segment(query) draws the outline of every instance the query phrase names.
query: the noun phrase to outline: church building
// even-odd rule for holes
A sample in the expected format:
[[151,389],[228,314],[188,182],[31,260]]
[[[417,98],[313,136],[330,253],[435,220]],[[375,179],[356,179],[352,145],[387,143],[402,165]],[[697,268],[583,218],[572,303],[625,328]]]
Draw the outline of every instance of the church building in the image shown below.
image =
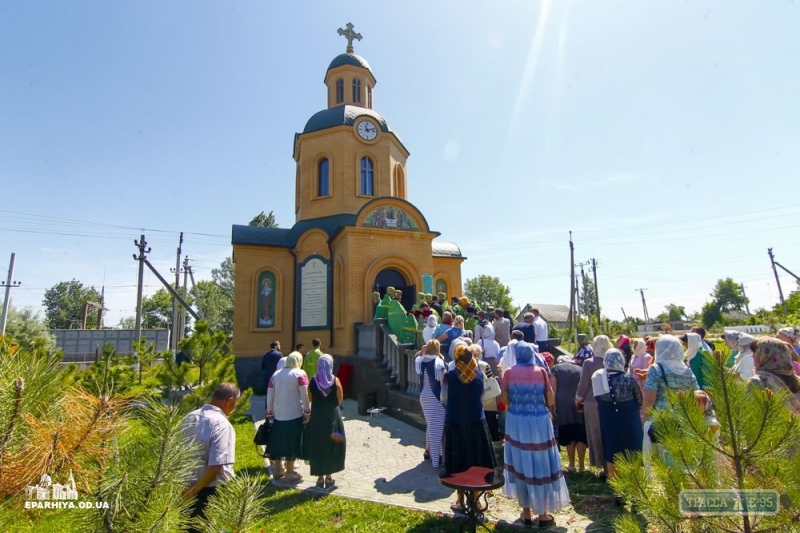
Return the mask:
[[408,200],[407,148],[383,116],[374,108],[376,79],[368,62],[354,52],[352,41],[361,39],[350,24],[337,32],[348,40],[346,52],[332,59],[324,76],[326,108],[313,114],[301,132],[294,135],[293,157],[296,162],[295,223],[291,228],[264,228],[236,225],[232,228],[233,259],[235,264],[235,286],[233,346],[240,382],[249,386],[260,382],[260,358],[274,340],[280,342],[284,355],[300,342],[310,349],[312,338],[320,338],[325,352],[341,356],[355,355],[355,323],[370,323],[374,314],[373,291],[383,295],[389,286],[402,291],[402,304],[409,310],[419,293],[445,293],[448,297],[461,295],[461,263],[465,260],[456,244],[436,241],[439,233],[431,230],[423,214]]

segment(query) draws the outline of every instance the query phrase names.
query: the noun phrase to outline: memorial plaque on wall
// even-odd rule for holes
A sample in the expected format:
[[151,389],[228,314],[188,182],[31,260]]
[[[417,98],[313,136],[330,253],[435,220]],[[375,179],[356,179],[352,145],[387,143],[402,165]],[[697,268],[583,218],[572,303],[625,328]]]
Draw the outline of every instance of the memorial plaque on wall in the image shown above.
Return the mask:
[[300,318],[299,328],[323,328],[328,326],[329,279],[328,264],[323,260],[313,257],[300,267],[300,300],[299,304]]

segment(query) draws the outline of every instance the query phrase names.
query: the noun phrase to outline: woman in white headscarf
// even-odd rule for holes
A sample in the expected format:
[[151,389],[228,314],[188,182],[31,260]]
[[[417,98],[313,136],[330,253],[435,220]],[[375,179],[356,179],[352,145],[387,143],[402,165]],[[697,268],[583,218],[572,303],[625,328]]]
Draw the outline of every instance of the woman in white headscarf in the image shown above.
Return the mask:
[[649,368],[645,383],[645,390],[641,413],[643,423],[649,419],[651,410],[660,410],[668,407],[668,391],[690,391],[699,390],[697,379],[691,369],[683,362],[685,354],[680,340],[673,335],[661,335],[656,342],[655,362]]
[[739,352],[738,339],[742,333],[735,330],[728,330],[724,332],[723,339],[725,345],[732,351],[725,363],[726,367],[731,368],[735,365],[735,359]]
[[707,376],[712,372],[711,355],[707,351],[704,346],[702,338],[698,333],[690,332],[680,337],[680,340],[684,342],[686,346],[686,350],[684,354],[686,362],[694,374],[697,379],[700,389],[706,389],[708,385]]
[[737,340],[739,351],[735,358],[733,369],[741,378],[747,380],[753,376],[755,372],[754,354],[751,345],[756,339],[752,336],[745,333],[741,333]]
[[642,393],[633,374],[625,372],[625,357],[619,349],[608,350],[603,358],[604,368],[595,372],[592,377],[593,385],[593,393],[597,401],[604,454],[609,478],[615,475],[614,464],[615,457],[619,454],[629,452],[641,452],[643,439],[642,426],[640,419],[640,408],[642,404]]
[[651,355],[647,353],[647,342],[640,338],[634,340],[634,346],[633,355],[630,361],[629,368],[630,374],[634,377],[640,388],[640,390],[644,395],[644,384],[648,369],[653,359]]
[[431,314],[427,319],[425,327],[422,334],[424,343],[427,344],[433,337],[434,339],[434,334],[439,325],[437,315]]
[[607,476],[607,468],[603,448],[598,407],[593,390],[592,376],[595,372],[604,368],[604,356],[613,346],[611,340],[605,334],[595,337],[592,347],[594,355],[582,364],[581,376],[575,398],[575,402],[579,410],[583,410],[585,422],[589,452],[590,464],[597,467],[602,467],[604,471],[603,477]]

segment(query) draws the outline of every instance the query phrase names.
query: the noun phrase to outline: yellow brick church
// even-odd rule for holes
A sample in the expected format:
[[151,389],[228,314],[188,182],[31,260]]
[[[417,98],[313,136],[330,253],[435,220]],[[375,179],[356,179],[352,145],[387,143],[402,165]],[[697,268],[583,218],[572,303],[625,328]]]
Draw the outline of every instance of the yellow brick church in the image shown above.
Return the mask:
[[325,74],[327,108],[312,115],[301,132],[294,135],[294,158],[296,162],[295,225],[290,228],[262,228],[234,225],[232,229],[233,259],[235,263],[235,289],[233,347],[240,375],[259,372],[260,358],[274,340],[279,340],[285,354],[298,342],[310,347],[312,338],[318,337],[328,353],[345,356],[355,353],[355,323],[369,323],[374,315],[372,292],[383,294],[389,285],[402,291],[405,308],[410,309],[418,292],[433,293],[444,292],[448,297],[461,294],[461,263],[465,260],[456,244],[434,241],[440,234],[430,229],[424,215],[408,201],[407,148],[372,104],[376,80],[367,61],[354,53],[352,41],[361,39],[350,24],[338,32],[348,40],[347,52],[334,57]]

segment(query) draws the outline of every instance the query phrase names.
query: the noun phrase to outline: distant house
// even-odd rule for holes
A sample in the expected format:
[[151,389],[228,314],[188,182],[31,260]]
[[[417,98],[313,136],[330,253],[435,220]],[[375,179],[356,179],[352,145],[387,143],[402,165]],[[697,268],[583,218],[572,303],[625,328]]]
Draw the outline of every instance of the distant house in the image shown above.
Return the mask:
[[561,328],[566,328],[569,324],[569,307],[564,305],[549,304],[527,303],[520,311],[515,320],[517,322],[521,322],[525,314],[529,312],[534,308],[539,310],[540,315],[548,324]]
[[[665,332],[676,332],[689,331],[693,326],[693,322],[683,321],[672,321],[670,322],[656,322],[637,326],[637,331],[641,334]],[[665,324],[669,326],[669,328],[665,328]]]

